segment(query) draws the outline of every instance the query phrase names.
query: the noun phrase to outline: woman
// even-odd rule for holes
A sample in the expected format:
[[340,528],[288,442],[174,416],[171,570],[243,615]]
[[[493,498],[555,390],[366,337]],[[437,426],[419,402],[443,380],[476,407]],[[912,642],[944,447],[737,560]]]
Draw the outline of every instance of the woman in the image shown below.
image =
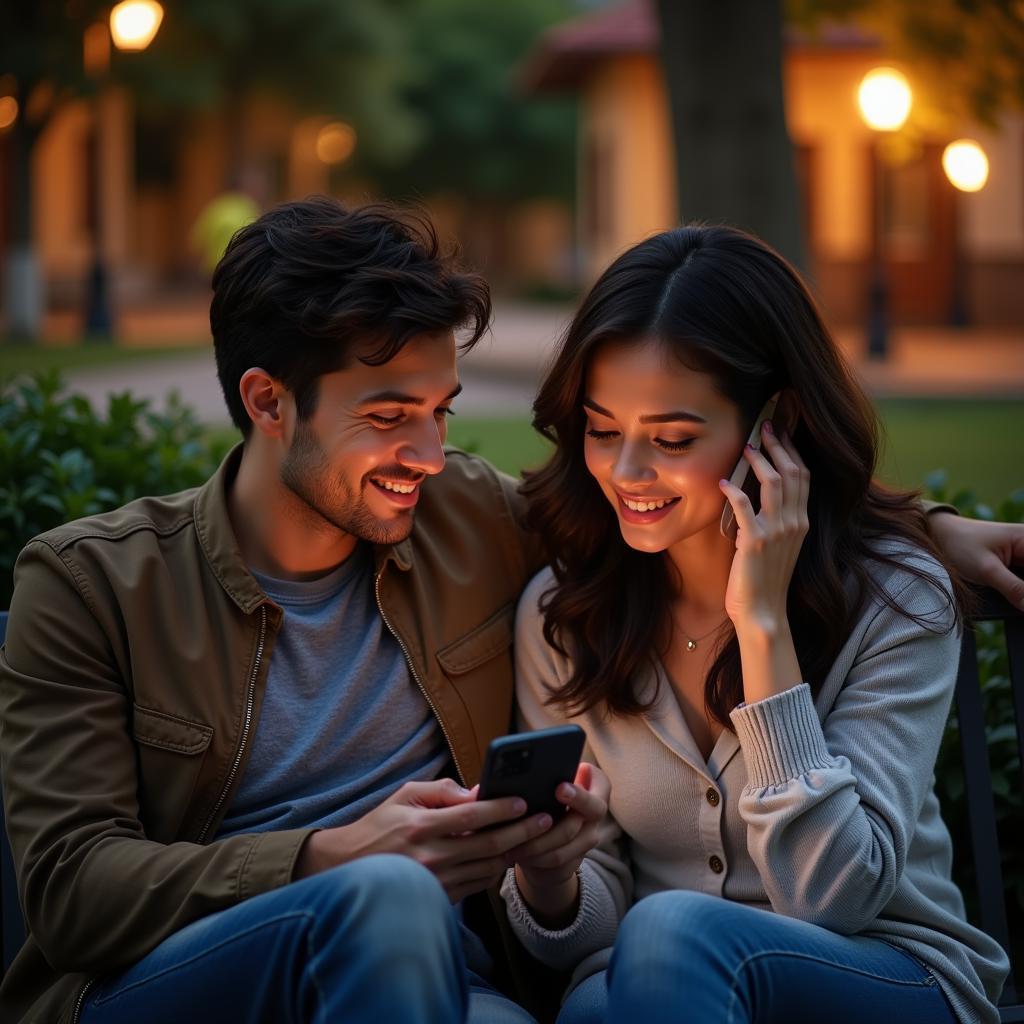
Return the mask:
[[[617,259],[592,289],[567,332],[535,403],[534,425],[556,445],[551,461],[524,483],[532,522],[544,535],[552,563],[526,590],[519,608],[516,638],[518,697],[524,728],[575,720],[588,732],[588,759],[609,776],[613,790],[600,841],[582,863],[534,856],[509,871],[503,890],[512,927],[535,957],[576,973],[559,1020],[837,1022],[875,1019],[930,1022],[991,1021],[1008,964],[1000,946],[965,922],[961,896],[950,880],[951,846],[932,787],[934,765],[955,682],[963,590],[940,565],[915,497],[872,482],[878,448],[874,416],[795,272],[767,245],[726,227],[687,227],[652,236]],[[729,480],[738,461],[750,470],[746,491]],[[775,415],[753,434],[750,429],[775,395]],[[727,530],[722,513],[727,504],[738,528]]]

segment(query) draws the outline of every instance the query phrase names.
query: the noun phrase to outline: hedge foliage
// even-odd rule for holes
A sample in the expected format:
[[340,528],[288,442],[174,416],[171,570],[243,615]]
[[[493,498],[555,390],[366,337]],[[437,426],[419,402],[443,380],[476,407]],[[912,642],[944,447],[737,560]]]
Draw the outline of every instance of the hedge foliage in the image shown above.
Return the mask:
[[110,396],[105,414],[98,413],[84,396],[63,394],[60,373],[53,369],[22,378],[0,382],[0,610],[10,606],[13,565],[22,546],[35,535],[73,519],[115,508],[140,496],[166,494],[197,485],[209,476],[223,454],[224,445],[211,445],[192,411],[173,393],[164,412],[152,412],[147,401],[136,399],[126,392]]

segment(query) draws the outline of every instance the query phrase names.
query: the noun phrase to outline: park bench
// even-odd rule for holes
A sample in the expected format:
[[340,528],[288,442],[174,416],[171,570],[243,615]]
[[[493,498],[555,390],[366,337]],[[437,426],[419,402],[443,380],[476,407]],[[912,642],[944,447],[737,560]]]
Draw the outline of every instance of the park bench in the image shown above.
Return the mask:
[[[1024,1003],[1020,1002],[1012,969],[1013,959],[1000,856],[975,640],[973,630],[964,631],[955,698],[960,731],[972,854],[976,866],[979,926],[999,942],[1011,957],[1011,972],[1001,996],[999,1007],[1002,1024],[1024,1023]],[[981,591],[972,621],[1003,621],[1005,628],[1016,721],[1016,735],[1021,768],[1024,774],[1024,615],[993,591]],[[11,854],[0,804],[0,912],[2,919],[3,971],[7,967],[24,941],[25,930],[19,904]],[[7,615],[0,612],[0,643],[5,635]]]

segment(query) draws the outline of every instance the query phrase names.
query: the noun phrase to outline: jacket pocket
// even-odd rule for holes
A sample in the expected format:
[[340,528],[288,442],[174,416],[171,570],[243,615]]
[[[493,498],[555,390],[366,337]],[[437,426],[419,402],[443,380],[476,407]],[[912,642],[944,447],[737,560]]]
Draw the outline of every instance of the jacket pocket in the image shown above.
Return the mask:
[[512,645],[515,608],[513,603],[508,603],[484,621],[436,653],[437,661],[458,698],[457,709],[464,727],[452,732],[453,746],[465,785],[470,786],[477,783],[487,744],[495,737],[510,732],[512,724],[513,674]]
[[469,632],[438,651],[436,656],[443,670],[449,675],[460,675],[470,672],[508,650],[512,645],[515,607],[511,601]]
[[178,835],[179,827],[188,810],[214,730],[209,726],[134,704],[133,710],[132,732],[138,750],[139,798],[139,814],[148,838],[160,842],[172,842],[182,837]]

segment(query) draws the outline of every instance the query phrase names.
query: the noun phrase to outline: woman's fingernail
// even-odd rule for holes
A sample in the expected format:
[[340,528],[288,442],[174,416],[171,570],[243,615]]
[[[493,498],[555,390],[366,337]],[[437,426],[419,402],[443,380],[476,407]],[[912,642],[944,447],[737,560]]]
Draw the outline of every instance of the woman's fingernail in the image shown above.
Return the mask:
[[567,783],[562,785],[561,790],[562,796],[566,799],[572,799],[576,794],[576,788],[572,785]]
[[521,799],[516,799],[513,803],[513,812],[518,815],[525,813],[527,806],[526,802]]
[[766,420],[763,424],[763,429],[766,434],[773,435],[773,427],[771,421]]
[[545,830],[550,827],[553,821],[550,815],[543,814],[537,817],[537,824],[539,828]]

